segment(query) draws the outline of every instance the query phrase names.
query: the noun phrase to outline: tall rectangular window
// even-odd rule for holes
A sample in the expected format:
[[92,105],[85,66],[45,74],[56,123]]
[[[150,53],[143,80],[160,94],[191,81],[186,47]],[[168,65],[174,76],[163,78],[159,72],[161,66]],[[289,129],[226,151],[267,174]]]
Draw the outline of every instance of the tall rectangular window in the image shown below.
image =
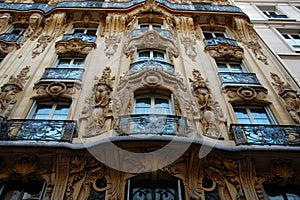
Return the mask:
[[29,116],[29,118],[34,119],[55,120],[66,120],[68,116],[70,105],[69,103],[57,103],[47,104],[43,104],[39,103],[41,104],[36,105],[33,110]]
[[278,29],[278,30],[281,34],[285,40],[295,51],[299,52],[300,50],[300,29]]

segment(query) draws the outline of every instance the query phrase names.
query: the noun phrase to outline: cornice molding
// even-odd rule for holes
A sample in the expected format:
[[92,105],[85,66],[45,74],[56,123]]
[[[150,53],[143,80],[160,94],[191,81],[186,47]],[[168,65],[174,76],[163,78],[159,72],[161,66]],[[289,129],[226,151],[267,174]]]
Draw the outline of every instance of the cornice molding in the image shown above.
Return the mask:
[[[127,9],[141,3],[146,0],[133,0],[128,2],[94,2],[90,1],[78,2],[61,2],[53,6],[53,5],[32,3],[33,4],[23,3],[0,3],[0,9],[10,11],[41,11],[42,13],[47,14],[57,9],[70,8],[75,8],[98,9]],[[164,0],[157,0],[155,1],[169,8],[174,10],[195,11],[218,12],[240,13],[245,14],[240,8],[236,6],[222,5],[216,5],[198,4],[192,5],[194,4],[175,4],[168,2]]]

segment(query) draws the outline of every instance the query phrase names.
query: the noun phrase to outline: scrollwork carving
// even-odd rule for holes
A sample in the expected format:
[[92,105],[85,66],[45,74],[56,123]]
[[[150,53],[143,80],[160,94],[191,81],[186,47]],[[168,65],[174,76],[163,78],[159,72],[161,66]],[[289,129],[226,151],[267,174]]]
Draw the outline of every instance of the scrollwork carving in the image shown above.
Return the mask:
[[121,39],[119,35],[115,35],[117,36],[109,36],[105,38],[106,47],[105,47],[104,51],[107,57],[110,58],[114,55],[118,47],[119,42],[120,44]]
[[62,54],[71,52],[72,53],[79,53],[84,55],[87,54],[96,48],[96,43],[92,42],[83,42],[81,39],[77,38],[73,38],[73,39],[66,41],[60,41],[55,44],[55,46],[57,54]]
[[205,47],[205,51],[209,53],[210,55],[211,56],[215,58],[224,58],[228,60],[234,58],[240,60],[242,60],[244,56],[244,52],[242,48],[238,46],[233,46],[229,44],[225,43],[220,43],[216,45],[218,46],[207,46]]
[[253,101],[262,103],[266,104],[269,103],[269,102],[265,100],[266,96],[268,92],[265,88],[260,87],[256,88],[248,86],[240,86],[242,87],[237,87],[227,88],[225,91],[225,92],[230,99],[229,102],[235,104],[235,103],[248,102]]
[[33,13],[29,18],[29,25],[27,29],[24,34],[24,36],[21,41],[21,44],[25,43],[28,39],[34,40],[41,34],[42,30],[41,23],[42,25],[43,16],[41,14],[37,13]]

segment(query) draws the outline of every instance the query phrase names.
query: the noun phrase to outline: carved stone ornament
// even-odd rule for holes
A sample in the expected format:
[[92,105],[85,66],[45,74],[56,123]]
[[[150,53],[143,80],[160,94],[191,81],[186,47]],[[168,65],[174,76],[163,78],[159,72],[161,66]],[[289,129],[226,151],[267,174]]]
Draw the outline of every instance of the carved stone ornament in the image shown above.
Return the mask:
[[11,21],[12,17],[10,13],[4,13],[0,15],[0,31],[2,32],[7,26]]
[[271,83],[275,88],[277,91],[279,96],[284,100],[286,108],[289,113],[291,117],[294,121],[295,123],[300,124],[300,95],[296,92],[298,91],[293,90],[291,86],[287,83],[283,82],[277,74],[273,73],[271,73],[271,78],[275,81]]
[[20,72],[16,77],[12,75],[7,83],[5,84],[1,87],[0,96],[0,119],[2,120],[6,120],[9,116],[15,106],[16,102],[17,104],[18,95],[23,89],[24,85],[29,78],[31,76],[26,76],[29,71],[30,67],[28,66],[24,68],[20,71]]
[[111,71],[110,67],[106,67],[103,71],[102,76],[99,78],[96,77],[97,82],[93,88],[93,94],[90,98],[86,99],[86,105],[83,109],[81,113],[80,120],[80,124],[85,127],[85,132],[87,136],[97,135],[111,129],[113,118],[111,104],[112,103],[111,94],[113,90],[113,82],[115,79],[115,77],[110,77]]
[[105,32],[106,32],[108,37],[115,36],[115,37],[119,35],[119,33],[120,33],[124,32],[126,27],[125,24],[126,20],[126,16],[125,15],[115,14],[108,14],[106,18]]
[[252,25],[246,21],[246,19],[239,17],[235,17],[234,20],[234,27],[237,33],[240,37],[241,41],[245,43],[246,44],[248,48],[250,48],[258,60],[262,61],[264,64],[268,65],[267,57],[265,56],[259,43],[258,43],[256,35],[254,33]]
[[36,84],[34,88],[36,91],[36,95],[31,98],[36,99],[42,99],[47,100],[45,99],[54,100],[63,99],[70,100],[74,97],[73,96],[76,92],[76,90],[80,89],[80,86],[78,84],[74,83],[67,83],[59,82],[55,81],[57,82],[40,82]]
[[179,53],[179,51],[177,45],[170,39],[163,37],[156,31],[152,30],[148,30],[142,35],[138,37],[131,38],[124,47],[123,52],[128,56],[130,56],[132,62],[134,58],[134,54],[137,48],[157,48],[166,49],[168,53],[169,57],[169,58],[172,62],[173,57],[178,57]]
[[58,54],[70,53],[74,53],[87,54],[89,53],[94,49],[96,48],[96,43],[92,42],[83,42],[81,39],[77,38],[73,38],[73,39],[66,41],[62,41],[56,42],[55,46],[57,55]]
[[215,46],[206,46],[204,50],[210,54],[213,58],[224,58],[228,60],[232,59],[233,58],[240,60],[242,60],[244,56],[244,51],[241,47],[237,46],[233,46],[227,43],[220,43]]
[[195,39],[194,39],[187,37],[185,38],[181,38],[181,41],[185,48],[185,52],[187,56],[188,55],[191,60],[196,61],[196,58],[197,54],[195,48],[196,43]]
[[280,186],[284,187],[288,184],[298,184],[300,180],[299,171],[297,174],[297,171],[293,169],[298,166],[295,165],[292,160],[286,159],[275,159],[271,161],[271,163],[269,171],[258,171],[258,179],[259,179],[258,183],[257,188],[263,188],[262,184],[266,184],[270,183],[273,184],[277,184]]
[[16,43],[9,43],[5,41],[0,41],[0,53],[3,54],[7,54],[11,52],[20,48],[20,45]]
[[33,50],[32,54],[32,58],[34,58],[42,53],[46,48],[51,41],[55,38],[61,35],[63,32],[66,20],[66,13],[55,13],[57,14],[53,14],[49,17],[45,19],[45,25],[43,30],[39,38],[38,37],[37,45]]
[[[217,186],[218,186],[219,196],[223,197],[224,199],[233,199],[240,200],[244,199],[245,195],[242,188],[240,176],[239,171],[239,161],[233,160],[229,158],[224,157],[218,158],[220,157],[208,156],[210,157],[206,157],[206,162],[204,162],[203,167],[205,174],[206,177],[212,181],[212,188],[207,188],[206,190],[212,191]],[[226,198],[226,193],[230,195]]]
[[[223,116],[224,118],[224,116],[220,110],[219,104],[214,101],[210,90],[207,85],[207,81],[203,78],[198,70],[194,69],[193,72],[194,80],[190,79],[191,85],[193,89],[192,94],[196,97],[198,105],[199,114],[200,118],[200,122],[202,125],[204,133],[202,134],[215,138],[219,138],[221,133],[220,127],[220,123],[224,122]],[[218,105],[218,108],[215,106]]]
[[20,174],[21,176],[25,176],[35,171],[37,167],[37,158],[35,157],[37,156],[24,154],[19,156],[15,158],[15,164],[13,170],[16,173]]
[[114,104],[113,103],[114,115],[115,113],[114,119],[119,119],[119,115],[127,115],[131,113],[133,99],[135,91],[141,88],[148,88],[149,90],[153,89],[154,90],[160,88],[165,88],[172,92],[177,100],[181,110],[176,112],[182,112],[182,116],[186,116],[186,110],[184,106],[185,104],[185,100],[187,88],[186,88],[182,78],[178,75],[174,76],[160,70],[151,68],[150,69],[146,69],[139,72],[133,74],[127,73],[120,77],[119,84],[115,93]]
[[167,0],[168,2],[176,4],[186,4],[201,3],[210,3],[214,5],[230,5],[230,2],[227,0]]
[[105,38],[105,41],[106,45],[104,51],[107,57],[110,58],[114,55],[118,47],[118,42],[119,44],[121,40],[120,35],[115,35],[117,36],[109,36]]
[[255,87],[243,86],[241,87],[230,87],[225,89],[225,92],[230,99],[229,102],[232,103],[241,103],[250,102],[265,103],[263,104],[269,103],[269,102],[265,100],[267,93],[268,93],[266,89],[261,87]]
[[23,37],[21,41],[21,44],[25,43],[28,39],[34,40],[39,37],[41,33],[43,28],[42,28],[41,24],[42,24],[43,17],[44,16],[39,13],[33,13],[29,18],[29,25],[25,32]]

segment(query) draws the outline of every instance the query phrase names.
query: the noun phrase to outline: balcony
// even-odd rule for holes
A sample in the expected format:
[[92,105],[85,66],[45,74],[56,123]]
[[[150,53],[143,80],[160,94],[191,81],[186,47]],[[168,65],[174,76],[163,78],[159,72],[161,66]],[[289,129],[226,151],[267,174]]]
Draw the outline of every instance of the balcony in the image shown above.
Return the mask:
[[62,40],[63,41],[67,41],[75,38],[78,39],[82,40],[84,42],[95,42],[97,37],[94,35],[89,35],[82,33],[77,33],[73,34],[64,34]]
[[149,134],[162,135],[183,135],[185,134],[186,124],[186,118],[184,118],[177,116],[168,115],[150,114],[138,114],[134,115],[120,116],[120,126],[122,134],[131,135],[143,134],[145,135]]
[[42,79],[56,79],[73,80],[81,80],[84,70],[83,68],[46,68],[44,73],[42,77]]
[[67,142],[71,142],[74,134],[77,128],[77,124],[76,121],[66,120],[50,120],[16,119],[5,121],[0,121],[0,140],[21,140],[46,141]]
[[288,125],[271,125],[249,124],[231,124],[230,130],[234,137],[235,141],[237,145],[281,145],[300,146],[300,126]]
[[9,33],[2,33],[4,34],[0,34],[0,40],[4,40],[3,41],[16,43],[20,41],[23,36],[24,35]]
[[246,84],[261,85],[257,78],[256,74],[254,73],[242,73],[224,72],[218,72],[219,76],[222,83],[227,84]]
[[139,61],[131,64],[130,69],[130,74],[133,74],[146,69],[157,69],[163,71],[172,75],[176,74],[175,73],[174,66],[171,64],[163,61],[153,60],[142,60],[144,61]]
[[219,37],[214,37],[216,38],[208,39],[204,39],[205,45],[208,46],[216,46],[221,43],[226,43],[231,45],[232,46],[238,46],[238,43],[234,40],[229,38]]
[[159,28],[155,28],[151,29],[147,28],[142,28],[138,29],[134,29],[130,34],[131,38],[138,37],[142,35],[146,32],[150,30],[154,30],[155,31],[161,36],[165,38],[173,40],[171,39],[173,39],[173,35],[172,35],[171,31]]

